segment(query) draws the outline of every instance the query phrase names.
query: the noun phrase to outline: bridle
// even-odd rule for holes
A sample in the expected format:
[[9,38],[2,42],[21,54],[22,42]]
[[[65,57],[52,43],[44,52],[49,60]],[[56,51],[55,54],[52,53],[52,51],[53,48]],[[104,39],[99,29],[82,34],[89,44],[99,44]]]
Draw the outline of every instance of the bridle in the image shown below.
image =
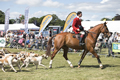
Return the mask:
[[[107,32],[107,29],[105,27],[105,23],[100,31],[102,31],[103,28],[104,30],[104,32],[103,34],[104,34],[105,36],[106,34],[105,35],[104,33],[108,33]],[[93,34],[97,34],[97,33],[89,31],[87,32],[92,34],[91,35],[94,39],[95,41],[94,35],[93,37],[92,32]]]
[[103,28],[104,29],[104,33],[107,33],[107,28],[106,30],[105,26],[104,24],[101,30],[101,32]]
[[106,37],[106,35],[109,36],[105,33],[109,33],[108,32],[107,28],[105,28],[105,24],[104,24],[101,30],[101,32],[104,28],[104,31],[103,33]]

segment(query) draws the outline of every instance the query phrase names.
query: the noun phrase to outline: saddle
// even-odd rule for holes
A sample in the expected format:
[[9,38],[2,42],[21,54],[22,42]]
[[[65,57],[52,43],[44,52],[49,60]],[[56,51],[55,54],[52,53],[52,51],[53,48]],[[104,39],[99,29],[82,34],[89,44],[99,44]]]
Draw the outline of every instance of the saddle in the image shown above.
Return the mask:
[[[74,33],[73,38],[77,38],[79,41],[80,39],[81,34],[75,34],[75,32],[72,32],[73,35]],[[88,34],[88,31],[85,31],[85,34],[82,40],[83,43]]]

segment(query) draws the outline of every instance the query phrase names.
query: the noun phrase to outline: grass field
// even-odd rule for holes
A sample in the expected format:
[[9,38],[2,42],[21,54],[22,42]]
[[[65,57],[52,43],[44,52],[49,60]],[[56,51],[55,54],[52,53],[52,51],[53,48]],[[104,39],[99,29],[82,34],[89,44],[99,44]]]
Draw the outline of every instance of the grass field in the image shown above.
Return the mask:
[[[37,70],[36,70],[34,65],[32,64],[29,65],[28,68],[25,69],[23,66],[22,71],[23,72],[19,72],[19,71],[18,67],[15,67],[15,68],[18,72],[19,73],[15,73],[13,70],[7,70],[8,69],[9,69],[9,65],[7,68],[5,73],[0,69],[0,80],[120,80],[120,59],[119,57],[115,58],[111,57],[106,57],[103,55],[99,56],[102,58],[100,58],[103,64],[104,68],[105,69],[100,69],[96,58],[92,58],[92,56],[91,55],[87,55],[83,61],[81,65],[81,68],[78,69],[77,66],[77,64],[80,59],[79,53],[68,53],[68,57],[69,59],[72,63],[74,67],[75,68],[70,68],[68,64],[64,58],[63,59],[62,53],[60,53],[56,55],[53,61],[53,68],[51,69],[45,69],[44,67],[40,66],[39,66]],[[42,63],[48,67],[49,65],[50,58],[46,59],[44,59]],[[40,51],[42,52],[35,51],[35,52],[40,54],[44,54],[46,52]],[[8,49],[12,52],[16,51],[20,51],[19,50],[13,49]],[[102,50],[102,54],[106,54],[107,52],[106,48],[103,52]]]

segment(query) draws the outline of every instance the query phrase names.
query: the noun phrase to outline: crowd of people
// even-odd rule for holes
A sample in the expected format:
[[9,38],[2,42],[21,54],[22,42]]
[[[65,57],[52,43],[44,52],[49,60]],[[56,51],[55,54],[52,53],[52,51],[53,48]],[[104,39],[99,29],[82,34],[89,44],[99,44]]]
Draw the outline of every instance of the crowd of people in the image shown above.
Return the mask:
[[112,44],[113,42],[117,42],[120,43],[120,33],[114,32],[113,34],[111,31],[111,35],[109,39],[108,40],[108,57],[112,55],[114,58],[114,52],[112,50]]
[[110,32],[110,37],[108,38],[104,38],[104,35],[101,33],[98,38],[98,41],[96,42],[101,42],[101,47],[106,48],[108,48],[108,55],[106,56],[110,57],[108,56],[113,56],[114,58],[114,52],[112,50],[112,44],[113,42],[117,42],[120,43],[120,33],[116,32],[112,33],[114,32]]
[[41,46],[41,49],[45,49],[47,46],[48,37],[43,37],[41,33],[41,36],[34,36],[36,35],[32,32],[31,32],[28,34],[27,35],[24,31],[23,35],[20,36],[15,33],[15,32],[12,31],[8,33],[7,34],[2,36],[3,37],[7,38],[6,39],[6,45],[4,46],[12,48],[18,46],[18,44],[20,48],[21,47],[28,48],[30,50],[34,47],[36,48],[34,49],[39,49]]
[[[27,49],[32,50],[34,46],[34,49],[41,49],[39,48],[44,49],[47,47],[47,44],[49,37],[43,37],[41,33],[41,36],[37,37],[39,36],[34,36],[36,35],[32,32],[31,32],[28,34],[27,34],[24,32],[22,36],[17,35],[17,33],[12,31],[10,32],[9,32],[6,34],[3,33],[5,32],[0,32],[0,37],[6,37],[6,45],[4,46],[12,48],[19,45],[19,47],[29,48]],[[100,51],[102,47],[105,48],[107,47],[108,49],[108,56],[107,54],[108,58],[110,56],[114,56],[114,52],[112,50],[112,44],[113,42],[117,42],[120,43],[120,33],[114,32],[113,34],[111,31],[111,37],[110,35],[109,39],[103,37],[105,36],[101,33],[98,38],[97,41],[98,42],[102,43],[101,44],[100,49]]]

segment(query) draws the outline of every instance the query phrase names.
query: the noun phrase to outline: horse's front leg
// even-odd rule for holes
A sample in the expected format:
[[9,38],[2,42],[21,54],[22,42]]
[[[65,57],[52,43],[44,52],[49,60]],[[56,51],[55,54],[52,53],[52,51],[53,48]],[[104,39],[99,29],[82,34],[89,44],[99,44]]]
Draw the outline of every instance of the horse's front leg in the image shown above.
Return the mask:
[[97,59],[100,67],[102,70],[103,66],[99,57],[96,52],[95,52],[93,48],[91,48],[90,51]]
[[84,58],[88,52],[89,51],[84,50],[83,54],[82,54],[81,58],[78,63],[78,68],[80,68],[80,66]]

